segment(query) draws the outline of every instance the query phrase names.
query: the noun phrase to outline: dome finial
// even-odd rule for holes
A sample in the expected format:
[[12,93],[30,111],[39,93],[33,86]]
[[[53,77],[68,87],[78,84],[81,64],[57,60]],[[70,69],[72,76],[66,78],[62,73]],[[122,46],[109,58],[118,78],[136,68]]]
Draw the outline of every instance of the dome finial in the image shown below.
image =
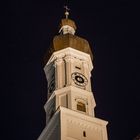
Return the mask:
[[61,20],[59,33],[65,34],[69,34],[67,33],[74,35],[75,34],[76,26],[74,21],[68,18],[69,14],[68,10],[69,11],[70,10],[67,5],[65,7],[64,5],[65,11],[65,17],[67,17]]
[[67,5],[65,7],[64,5],[65,10],[65,14],[67,20],[68,19],[69,13],[68,11],[70,10]]

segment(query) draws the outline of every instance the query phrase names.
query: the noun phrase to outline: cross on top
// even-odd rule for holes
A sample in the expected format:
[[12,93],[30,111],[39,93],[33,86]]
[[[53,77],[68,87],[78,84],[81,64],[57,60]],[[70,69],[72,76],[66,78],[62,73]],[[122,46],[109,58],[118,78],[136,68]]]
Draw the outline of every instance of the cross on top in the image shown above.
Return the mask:
[[67,20],[68,19],[69,13],[68,11],[71,10],[67,7],[69,6],[64,6],[65,10],[65,15]]

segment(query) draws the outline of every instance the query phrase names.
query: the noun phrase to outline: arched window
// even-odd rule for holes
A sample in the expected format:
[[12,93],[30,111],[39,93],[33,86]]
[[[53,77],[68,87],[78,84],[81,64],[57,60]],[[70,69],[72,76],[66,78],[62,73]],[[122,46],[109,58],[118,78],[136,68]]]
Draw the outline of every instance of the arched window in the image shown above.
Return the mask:
[[86,105],[83,103],[78,101],[77,104],[77,110],[81,111],[86,112]]

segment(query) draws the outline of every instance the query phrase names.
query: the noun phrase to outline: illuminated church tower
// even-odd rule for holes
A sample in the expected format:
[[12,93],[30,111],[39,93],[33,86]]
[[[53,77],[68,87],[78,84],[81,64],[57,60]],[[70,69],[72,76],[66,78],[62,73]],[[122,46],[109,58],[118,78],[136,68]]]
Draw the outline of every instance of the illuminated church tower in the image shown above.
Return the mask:
[[76,26],[74,22],[68,18],[69,13],[66,7],[66,13],[65,11],[66,18],[61,20],[59,35],[54,37],[51,47],[48,54],[46,55],[45,60],[44,69],[48,83],[48,100],[44,106],[46,113],[46,126],[41,134],[37,140],[107,140],[107,132],[106,128],[107,122],[103,120],[99,119],[95,117],[94,109],[96,105],[95,101],[91,87],[91,72],[93,68],[92,61],[93,57],[88,41],[78,36],[74,35],[76,30]]

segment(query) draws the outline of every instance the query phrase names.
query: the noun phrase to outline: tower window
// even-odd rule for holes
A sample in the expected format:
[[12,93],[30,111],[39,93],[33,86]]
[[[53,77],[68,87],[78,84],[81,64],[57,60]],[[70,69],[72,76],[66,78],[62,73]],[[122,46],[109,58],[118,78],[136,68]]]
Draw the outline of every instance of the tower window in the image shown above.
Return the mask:
[[81,111],[86,112],[86,108],[85,104],[81,102],[77,102],[77,110]]
[[83,136],[86,137],[86,133],[87,132],[83,131]]

